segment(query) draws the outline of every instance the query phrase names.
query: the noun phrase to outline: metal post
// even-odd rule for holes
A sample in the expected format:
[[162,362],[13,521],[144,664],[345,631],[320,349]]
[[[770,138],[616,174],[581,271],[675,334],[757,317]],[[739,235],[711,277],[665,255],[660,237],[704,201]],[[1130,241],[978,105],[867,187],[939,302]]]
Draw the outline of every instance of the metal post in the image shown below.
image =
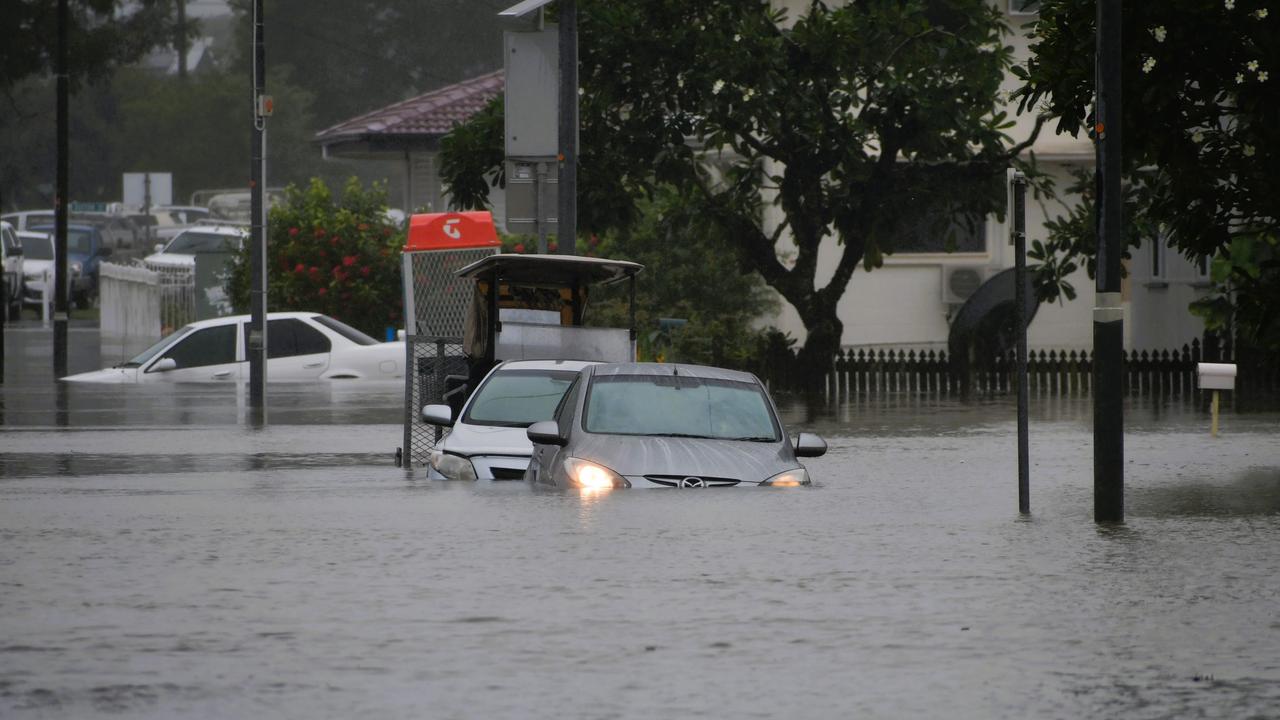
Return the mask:
[[1025,196],[1027,180],[1023,173],[1015,172],[1013,180],[1014,188],[1014,206],[1012,212],[1014,224],[1015,264],[1015,315],[1017,327],[1016,362],[1018,397],[1018,483],[1019,513],[1030,514],[1029,493],[1029,428],[1028,407],[1029,399],[1027,369],[1026,262]]
[[265,119],[261,112],[261,98],[264,92],[265,78],[265,57],[263,25],[263,0],[253,0],[253,15],[252,110],[253,126],[251,144],[251,262],[250,308],[251,316],[247,353],[250,373],[250,422],[254,425],[266,425],[266,401],[265,397],[267,332],[266,313],[267,272],[265,259],[266,241],[265,234],[263,184],[265,180]]
[[546,254],[548,251],[547,232],[544,220],[543,190],[546,183],[546,163],[539,161],[536,165],[534,191],[535,224],[537,237],[537,248],[538,254]]
[[1101,0],[1097,3],[1095,140],[1096,144],[1096,187],[1097,207],[1095,221],[1097,240],[1096,303],[1093,313],[1094,347],[1094,472],[1095,520],[1099,522],[1118,522],[1124,519],[1122,386],[1123,378],[1123,310],[1121,304],[1121,253],[1124,242],[1122,234],[1121,156],[1122,144],[1121,109],[1121,0]]
[[178,74],[180,79],[185,79],[188,73],[187,60],[187,40],[186,33],[187,29],[186,22],[186,0],[177,0],[176,9],[177,15],[176,46],[178,65]]
[[68,279],[67,207],[69,191],[68,165],[68,127],[69,73],[68,26],[70,21],[68,0],[58,0],[58,38],[56,80],[56,153],[55,231],[56,243],[55,254],[54,301],[55,305],[53,346],[54,354],[54,378],[58,379],[67,375],[68,309],[67,283]]
[[578,80],[577,23],[576,0],[560,0],[558,33],[559,49],[558,178],[557,238],[559,254],[576,255],[576,185],[578,118]]

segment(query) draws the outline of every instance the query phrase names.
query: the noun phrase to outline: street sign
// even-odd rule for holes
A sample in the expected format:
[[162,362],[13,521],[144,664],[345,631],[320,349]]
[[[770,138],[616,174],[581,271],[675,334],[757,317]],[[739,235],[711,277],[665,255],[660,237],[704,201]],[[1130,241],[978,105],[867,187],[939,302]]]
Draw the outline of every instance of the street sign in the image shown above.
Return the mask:
[[160,206],[173,204],[172,182],[172,173],[164,172],[153,172],[149,173],[123,173],[123,203],[126,207],[140,209],[146,206]]

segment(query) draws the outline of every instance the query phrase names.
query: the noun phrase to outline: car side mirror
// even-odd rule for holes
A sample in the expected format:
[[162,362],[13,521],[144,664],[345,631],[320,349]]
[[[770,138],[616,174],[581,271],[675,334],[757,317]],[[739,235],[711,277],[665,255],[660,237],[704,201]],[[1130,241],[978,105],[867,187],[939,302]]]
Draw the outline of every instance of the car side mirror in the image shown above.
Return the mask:
[[818,457],[824,455],[827,450],[827,443],[817,434],[801,432],[794,443],[794,452],[797,457]]
[[449,405],[437,404],[423,406],[421,413],[424,422],[434,425],[446,426],[451,427],[454,423],[452,410]]
[[527,436],[533,444],[563,446],[567,444],[568,438],[561,434],[558,423],[553,420],[535,422],[527,430]]
[[178,368],[175,358],[166,357],[159,360],[150,367],[149,372],[166,372],[174,370]]

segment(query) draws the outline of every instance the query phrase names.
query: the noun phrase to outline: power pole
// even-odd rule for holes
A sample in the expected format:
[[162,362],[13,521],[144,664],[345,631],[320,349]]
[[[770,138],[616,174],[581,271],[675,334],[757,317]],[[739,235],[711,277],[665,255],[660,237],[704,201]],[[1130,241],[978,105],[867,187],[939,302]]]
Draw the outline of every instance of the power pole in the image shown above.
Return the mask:
[[558,33],[559,51],[559,92],[558,143],[559,149],[557,227],[558,253],[568,255],[576,255],[576,187],[578,120],[578,69],[576,0],[560,0]]
[[1121,301],[1121,254],[1124,244],[1122,232],[1121,155],[1122,145],[1121,94],[1121,0],[1098,0],[1096,19],[1096,99],[1095,120],[1097,209],[1095,219],[1097,241],[1096,304],[1093,314],[1094,360],[1094,474],[1095,518],[1096,522],[1119,522],[1124,520],[1123,377],[1123,311]]
[[265,119],[263,102],[265,81],[265,59],[263,21],[263,0],[253,0],[253,15],[252,110],[253,126],[251,144],[251,241],[252,247],[250,301],[251,316],[247,351],[250,374],[250,424],[257,426],[266,425],[266,359],[267,337],[266,308],[267,304],[265,215],[264,202],[265,162]]
[[67,219],[69,186],[68,173],[68,140],[69,54],[68,35],[70,22],[68,0],[58,0],[58,43],[56,65],[56,148],[55,233],[56,240],[55,261],[53,344],[54,352],[54,380],[67,376],[68,308],[67,282],[68,278],[68,238]]
[[176,0],[177,28],[176,46],[178,65],[178,74],[180,78],[185,79],[188,73],[187,58],[186,15],[186,0]]

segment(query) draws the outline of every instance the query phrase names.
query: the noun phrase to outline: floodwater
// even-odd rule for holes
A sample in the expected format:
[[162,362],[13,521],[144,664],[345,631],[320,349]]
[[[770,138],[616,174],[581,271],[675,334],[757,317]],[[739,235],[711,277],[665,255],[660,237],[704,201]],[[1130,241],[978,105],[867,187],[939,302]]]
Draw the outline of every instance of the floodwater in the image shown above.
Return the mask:
[[[391,464],[400,436],[401,388],[271,388],[270,427],[246,428],[243,392],[230,388],[61,388],[48,379],[48,348],[33,329],[9,332],[0,472],[0,717],[134,717],[622,718],[742,717],[1151,718],[1276,718],[1280,707],[1280,413],[1226,411],[1215,439],[1202,401],[1133,401],[1126,406],[1127,520],[1120,526],[1092,522],[1091,408],[1087,399],[1034,398],[1031,428],[1031,517],[1017,515],[1015,410],[1008,400],[965,403],[898,395],[871,400],[781,399],[787,425],[824,434],[831,452],[808,462],[818,486],[791,490],[546,492],[519,483],[465,484],[428,481]],[[94,367],[91,330],[72,332],[73,371]]]

